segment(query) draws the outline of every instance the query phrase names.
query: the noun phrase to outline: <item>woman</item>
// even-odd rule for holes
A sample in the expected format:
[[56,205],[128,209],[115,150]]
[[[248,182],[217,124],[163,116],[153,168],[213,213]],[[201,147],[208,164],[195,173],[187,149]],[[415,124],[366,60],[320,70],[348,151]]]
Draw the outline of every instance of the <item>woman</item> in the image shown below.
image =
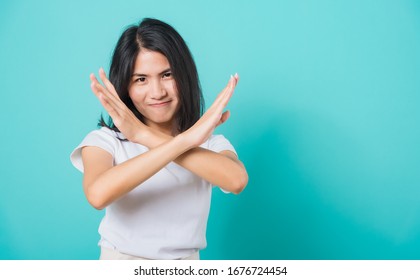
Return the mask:
[[227,85],[204,115],[200,116],[203,105],[202,96],[195,64],[188,48],[181,36],[169,25],[156,19],[145,19],[137,26],[131,26],[123,32],[114,51],[108,80],[103,69],[98,72],[103,85],[91,74],[91,89],[111,117],[107,124],[101,117],[101,129],[90,132],[71,155],[73,165],[84,173],[83,186],[85,194],[90,204],[97,209],[105,208],[106,212],[99,229],[101,252],[101,259],[199,259],[199,250],[206,247],[205,233],[209,211],[212,186],[216,185],[226,192],[240,193],[247,184],[248,178],[244,165],[240,162],[232,145],[222,135],[212,135],[214,129],[228,119],[229,112],[223,112],[238,81],[238,75],[232,76]]

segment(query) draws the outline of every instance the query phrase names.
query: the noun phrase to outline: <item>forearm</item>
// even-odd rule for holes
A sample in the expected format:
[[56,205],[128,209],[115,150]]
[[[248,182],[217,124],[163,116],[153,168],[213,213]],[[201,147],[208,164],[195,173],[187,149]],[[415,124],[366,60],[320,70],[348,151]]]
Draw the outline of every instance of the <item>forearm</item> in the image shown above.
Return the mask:
[[[246,185],[248,180],[248,176],[244,165],[238,160],[200,147],[196,147],[188,150],[174,159],[174,162],[214,185],[218,186],[225,190],[234,193],[240,193]],[[156,131],[150,131],[151,133],[147,135],[147,140],[142,139],[143,143],[151,150],[173,139],[173,137]]]
[[[145,162],[149,162],[153,167],[152,172],[145,173],[144,177],[149,177],[165,166],[168,162],[173,161],[213,184],[221,187],[226,190],[236,193],[240,192],[245,186],[248,179],[246,171],[243,165],[232,152],[225,152],[217,153],[203,149],[197,147],[211,136],[215,128],[226,121],[229,117],[229,111],[223,112],[233,93],[239,77],[236,74],[235,77],[231,76],[227,85],[219,94],[214,102],[193,126],[179,135],[189,143],[188,145],[192,150],[186,153],[189,149],[185,149],[174,154],[173,151],[169,151],[172,156],[167,158],[163,153],[164,162],[158,155],[156,164],[154,158],[147,158]],[[100,85],[92,73],[91,75],[92,85],[92,89],[112,118],[114,123],[127,138],[130,141],[141,144],[149,148],[150,152],[160,148],[168,143],[172,143],[172,136],[154,130],[139,121],[137,117],[131,112],[119,98],[115,89],[106,77],[105,73],[101,71],[101,79],[105,82],[106,88]],[[134,188],[137,184],[142,182],[136,173],[137,168],[133,170],[126,168],[131,171],[124,177],[131,177],[132,173],[134,175],[129,184],[130,188]],[[109,176],[110,180],[114,176]]]
[[129,192],[148,179],[181,154],[190,148],[187,143],[182,137],[176,137],[147,152],[110,168],[98,176],[91,182],[86,182],[85,189],[86,195],[90,203],[97,209],[102,209],[125,194]]
[[241,192],[245,187],[248,181],[248,176],[244,166],[239,160],[231,158],[222,154],[211,151],[210,150],[198,147],[190,150],[177,157],[175,160],[176,163],[194,173],[214,185],[218,186],[227,191],[237,194]]

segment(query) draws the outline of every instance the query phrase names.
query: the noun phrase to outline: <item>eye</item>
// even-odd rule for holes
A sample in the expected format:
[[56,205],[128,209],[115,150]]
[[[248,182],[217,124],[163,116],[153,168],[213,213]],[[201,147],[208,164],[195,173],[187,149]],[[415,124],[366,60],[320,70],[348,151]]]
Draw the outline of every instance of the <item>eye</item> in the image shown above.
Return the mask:
[[171,72],[167,72],[163,74],[162,78],[168,78],[172,77],[172,73]]
[[135,82],[143,83],[147,80],[146,79],[145,77],[140,77],[136,79],[135,78]]

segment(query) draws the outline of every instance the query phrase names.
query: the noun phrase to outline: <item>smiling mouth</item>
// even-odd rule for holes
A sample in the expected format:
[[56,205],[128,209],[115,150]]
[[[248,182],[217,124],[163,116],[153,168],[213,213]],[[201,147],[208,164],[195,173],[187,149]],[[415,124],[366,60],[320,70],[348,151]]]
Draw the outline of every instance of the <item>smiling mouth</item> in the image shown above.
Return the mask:
[[161,107],[165,106],[171,102],[171,100],[168,101],[162,102],[161,102],[150,104],[150,106],[155,107]]

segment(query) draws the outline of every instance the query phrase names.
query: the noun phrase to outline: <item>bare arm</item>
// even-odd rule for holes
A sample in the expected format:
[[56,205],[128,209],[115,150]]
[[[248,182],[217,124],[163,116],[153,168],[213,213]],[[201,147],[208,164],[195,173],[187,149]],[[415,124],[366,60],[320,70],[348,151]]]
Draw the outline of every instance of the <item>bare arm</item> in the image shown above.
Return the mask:
[[[238,194],[244,189],[248,181],[248,176],[244,165],[232,151],[222,151],[218,153],[200,147],[196,147],[187,151],[173,161],[214,185],[216,185],[227,191]],[[151,149],[173,138],[172,136],[161,134],[158,132],[154,132],[150,138],[146,146]]]
[[84,177],[83,184],[85,193],[89,202],[97,209],[101,209],[128,192],[149,178],[188,149],[186,144],[181,136],[163,144],[158,147],[113,167],[112,155],[98,147],[84,147],[82,150],[82,156],[84,167]]
[[99,84],[94,76],[91,76],[92,82],[92,89],[112,118],[117,126],[129,140],[149,147],[150,151],[129,160],[117,166],[112,166],[112,156],[102,149],[95,147],[86,147],[82,149],[82,157],[85,168],[84,183],[84,189],[89,202],[96,208],[101,209],[133,189],[156,173],[170,162],[174,161],[194,173],[213,184],[218,185],[229,192],[240,193],[247,183],[248,177],[245,169],[234,153],[227,151],[217,153],[197,147],[211,135],[215,127],[228,119],[229,113],[222,113],[233,92],[237,79],[231,78],[228,85],[219,95],[215,102],[196,124],[185,132],[175,137],[169,136],[153,130],[141,123],[119,99],[115,91],[103,72],[101,71],[101,78],[107,88]]

